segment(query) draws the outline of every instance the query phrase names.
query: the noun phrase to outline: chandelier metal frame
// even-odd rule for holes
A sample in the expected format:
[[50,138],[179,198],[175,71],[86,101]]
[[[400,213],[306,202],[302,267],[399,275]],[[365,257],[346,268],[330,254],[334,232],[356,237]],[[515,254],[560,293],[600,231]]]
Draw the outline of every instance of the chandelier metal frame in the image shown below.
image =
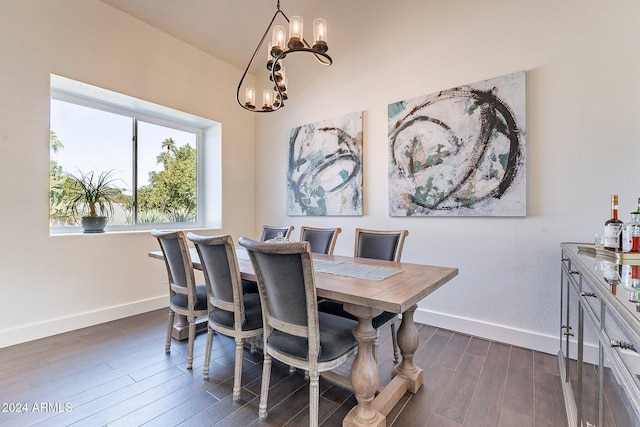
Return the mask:
[[274,107],[258,109],[254,106],[243,104],[240,100],[240,92],[245,78],[273,25],[279,14],[290,24],[289,19],[280,8],[280,0],[277,0],[277,9],[267,27],[247,66],[244,71],[237,88],[236,99],[239,105],[243,108],[248,111],[259,113],[265,113],[274,112],[284,107],[284,102],[288,97],[285,89],[277,82],[279,81],[277,72],[281,67],[280,61],[286,58],[288,54],[300,52],[307,52],[313,54],[315,58],[320,64],[328,66],[332,64],[334,60],[326,53],[327,47],[325,43],[324,46],[312,46],[301,36],[301,42],[299,42],[293,46],[290,40],[286,48],[281,53],[274,55],[273,49],[270,54],[274,59],[271,67],[267,67],[270,71],[270,79],[274,84],[274,91],[278,93],[273,103]]

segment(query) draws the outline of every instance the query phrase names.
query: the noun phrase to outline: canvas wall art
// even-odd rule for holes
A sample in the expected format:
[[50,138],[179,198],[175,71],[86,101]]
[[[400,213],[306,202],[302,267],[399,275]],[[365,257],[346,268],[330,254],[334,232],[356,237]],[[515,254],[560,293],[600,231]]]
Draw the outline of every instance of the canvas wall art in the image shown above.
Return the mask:
[[388,109],[389,155],[389,215],[394,216],[526,216],[526,135],[525,72],[523,71],[442,91],[425,96],[389,104]]
[[294,128],[288,132],[289,153],[287,179],[287,214],[291,216],[329,216],[362,215],[363,210],[362,195],[362,113],[358,112]]

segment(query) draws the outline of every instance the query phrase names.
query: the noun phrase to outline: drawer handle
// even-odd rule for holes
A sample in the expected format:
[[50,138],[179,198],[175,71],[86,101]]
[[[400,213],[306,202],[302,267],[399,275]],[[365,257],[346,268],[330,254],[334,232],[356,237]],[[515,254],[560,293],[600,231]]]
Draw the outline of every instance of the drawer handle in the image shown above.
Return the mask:
[[573,336],[575,335],[571,332],[570,332],[572,329],[572,327],[567,325],[563,325],[562,324],[561,329],[565,329],[567,330],[563,332],[563,335],[568,336]]
[[569,261],[569,259],[567,258],[561,258],[561,261],[564,262]]
[[569,271],[569,274],[576,275],[580,275],[580,272],[578,271]]
[[580,295],[586,297],[590,297],[597,298],[597,295],[593,292],[581,291]]
[[627,342],[611,339],[610,342],[611,347],[617,347],[634,351],[636,351],[633,344]]

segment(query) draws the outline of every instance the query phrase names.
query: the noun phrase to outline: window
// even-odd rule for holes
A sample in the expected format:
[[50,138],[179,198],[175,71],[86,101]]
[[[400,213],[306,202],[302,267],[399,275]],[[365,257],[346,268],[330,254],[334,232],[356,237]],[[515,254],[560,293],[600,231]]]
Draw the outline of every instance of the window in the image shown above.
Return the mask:
[[76,203],[73,211],[72,178],[107,176],[107,188],[113,201],[107,231],[140,230],[155,228],[177,228],[220,227],[220,124],[215,122],[58,76],[52,75],[50,115],[50,234],[80,232],[79,222],[83,206]]

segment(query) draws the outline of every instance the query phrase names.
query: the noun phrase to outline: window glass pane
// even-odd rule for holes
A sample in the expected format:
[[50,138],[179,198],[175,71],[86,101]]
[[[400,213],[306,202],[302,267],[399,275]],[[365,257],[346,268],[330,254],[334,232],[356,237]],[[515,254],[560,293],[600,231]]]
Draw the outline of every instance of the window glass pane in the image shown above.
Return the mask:
[[197,185],[196,160],[197,134],[142,121],[138,121],[138,171],[137,175],[138,197],[138,214],[137,218],[139,223],[194,222],[196,218]]
[[[149,230],[154,228],[171,229],[184,229],[208,226],[219,229],[221,218],[221,123],[57,75],[51,74],[50,124],[50,235],[82,232],[102,232],[86,229],[84,215],[92,214],[90,207],[94,206],[97,215],[110,217],[105,231]],[[102,195],[113,202],[102,209],[100,205],[78,200],[80,187],[73,180],[74,176],[93,176],[94,180],[104,174],[109,174],[109,180]],[[204,143],[209,147],[206,151],[202,149]],[[207,167],[199,168],[205,162]]]
[[114,206],[113,216],[110,217],[110,224],[121,224],[130,223],[133,155],[132,144],[133,121],[131,117],[121,115],[51,98],[50,124],[50,224],[56,226],[77,225],[79,220],[70,214],[67,208],[72,197],[67,176],[71,174],[77,177],[93,174],[96,179],[100,174],[110,172],[111,186],[118,189],[117,202]]

